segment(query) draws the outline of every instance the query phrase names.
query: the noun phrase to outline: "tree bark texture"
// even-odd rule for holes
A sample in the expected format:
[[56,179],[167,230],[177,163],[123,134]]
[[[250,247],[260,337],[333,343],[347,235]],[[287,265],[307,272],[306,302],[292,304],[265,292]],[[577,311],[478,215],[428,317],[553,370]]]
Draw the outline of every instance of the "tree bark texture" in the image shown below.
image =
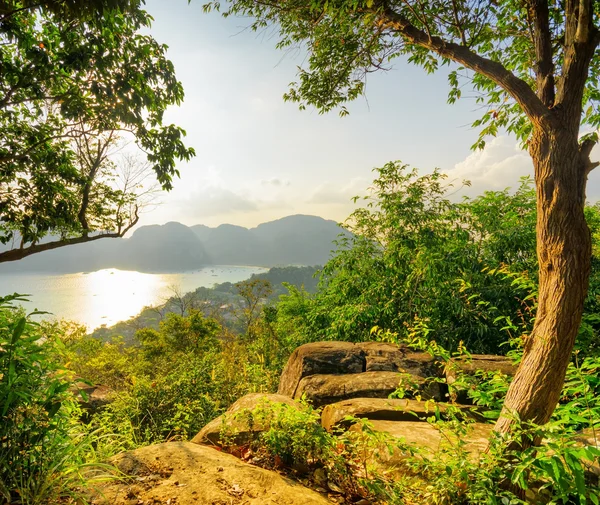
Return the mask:
[[589,157],[579,149],[576,129],[559,127],[536,129],[529,146],[534,165],[537,196],[537,252],[539,263],[539,300],[536,320],[531,334],[526,337],[523,358],[506,397],[503,412],[496,425],[496,432],[509,432],[514,421],[512,413],[518,413],[520,420],[544,424],[549,420],[559,400],[571,354],[580,325],[589,281],[591,254],[591,237],[584,215],[585,191],[589,162]]

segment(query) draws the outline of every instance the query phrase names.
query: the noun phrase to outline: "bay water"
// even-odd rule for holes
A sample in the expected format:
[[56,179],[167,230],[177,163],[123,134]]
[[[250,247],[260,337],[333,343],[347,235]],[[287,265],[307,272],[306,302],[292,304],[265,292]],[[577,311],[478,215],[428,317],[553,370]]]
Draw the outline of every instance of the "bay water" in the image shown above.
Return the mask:
[[68,319],[85,325],[90,331],[103,325],[109,326],[137,315],[144,307],[162,304],[177,290],[182,293],[193,291],[199,287],[211,287],[217,283],[230,282],[234,283],[249,278],[252,274],[266,272],[266,268],[242,266],[209,266],[195,271],[176,273],[148,273],[110,269],[72,274],[8,273],[0,273],[0,297],[17,292],[30,295],[29,302],[23,304],[27,311],[39,310],[49,312],[48,318]]

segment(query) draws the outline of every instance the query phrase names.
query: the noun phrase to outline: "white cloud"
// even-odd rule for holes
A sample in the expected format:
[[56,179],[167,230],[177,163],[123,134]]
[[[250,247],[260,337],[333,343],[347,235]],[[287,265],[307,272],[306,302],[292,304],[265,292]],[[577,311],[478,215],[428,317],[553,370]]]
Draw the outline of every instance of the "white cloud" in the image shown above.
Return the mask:
[[[457,195],[475,197],[488,190],[494,191],[503,190],[509,188],[515,189],[519,184],[519,179],[524,176],[533,176],[533,164],[528,152],[520,148],[514,137],[500,136],[487,143],[483,150],[471,153],[465,160],[456,164],[453,169],[448,171],[449,178],[457,188],[463,180],[471,181],[471,187],[460,190]],[[587,200],[594,203],[600,199],[600,168],[590,174],[587,187]],[[600,160],[600,149],[598,145],[592,152],[591,157],[592,161]]]
[[340,187],[339,185],[329,181],[323,183],[316,187],[314,191],[310,195],[306,202],[312,204],[340,204],[347,205],[352,202],[353,197],[357,196],[361,196],[365,194],[370,183],[364,178],[358,177],[352,179],[349,183]]
[[499,136],[487,143],[484,149],[470,154],[464,161],[457,163],[453,169],[448,172],[449,178],[457,185],[464,180],[471,181],[471,187],[459,192],[471,196],[477,196],[488,190],[496,191],[508,188],[514,188],[518,186],[520,177],[527,176],[533,176],[533,168],[531,159],[528,153],[520,148],[513,138],[506,136]]
[[186,214],[193,216],[200,221],[206,217],[230,214],[235,212],[244,211],[254,211],[258,209],[257,204],[251,200],[226,188],[213,186],[208,186],[191,194],[189,198],[181,204],[185,209]]
[[291,182],[289,181],[291,180],[274,177],[270,178],[261,180],[260,183],[261,185],[266,186],[282,187],[283,186],[290,186]]

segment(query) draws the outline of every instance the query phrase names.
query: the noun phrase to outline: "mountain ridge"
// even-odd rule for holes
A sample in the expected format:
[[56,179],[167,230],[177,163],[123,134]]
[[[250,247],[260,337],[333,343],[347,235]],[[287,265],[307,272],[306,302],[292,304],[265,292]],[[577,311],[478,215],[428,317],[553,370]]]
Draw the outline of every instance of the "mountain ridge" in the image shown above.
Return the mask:
[[173,221],[160,225],[148,225],[137,228],[129,238],[117,239],[107,239],[62,248],[37,254],[16,262],[0,264],[0,272],[46,272],[71,273],[109,268],[150,272],[169,272],[186,271],[213,264],[258,266],[321,265],[327,261],[334,246],[333,242],[340,233],[348,233],[334,221],[315,216],[298,214],[259,224],[252,228],[229,224],[211,227],[201,224],[189,226]]

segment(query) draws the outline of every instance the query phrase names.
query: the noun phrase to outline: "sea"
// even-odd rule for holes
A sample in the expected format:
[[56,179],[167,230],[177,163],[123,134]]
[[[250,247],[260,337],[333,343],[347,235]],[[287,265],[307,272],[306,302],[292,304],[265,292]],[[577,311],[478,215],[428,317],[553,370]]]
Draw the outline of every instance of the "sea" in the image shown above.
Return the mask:
[[176,292],[182,293],[192,291],[199,287],[212,287],[216,284],[226,282],[238,282],[249,278],[252,274],[266,272],[266,268],[243,266],[212,265],[194,271],[175,273],[146,273],[135,271],[125,271],[111,268],[96,271],[67,274],[5,273],[0,274],[0,297],[15,293],[28,295],[29,302],[21,303],[29,313],[36,310],[47,312],[42,317],[52,319],[65,319],[75,321],[86,326],[89,331],[104,325],[110,326],[135,316],[145,307],[162,304]]

